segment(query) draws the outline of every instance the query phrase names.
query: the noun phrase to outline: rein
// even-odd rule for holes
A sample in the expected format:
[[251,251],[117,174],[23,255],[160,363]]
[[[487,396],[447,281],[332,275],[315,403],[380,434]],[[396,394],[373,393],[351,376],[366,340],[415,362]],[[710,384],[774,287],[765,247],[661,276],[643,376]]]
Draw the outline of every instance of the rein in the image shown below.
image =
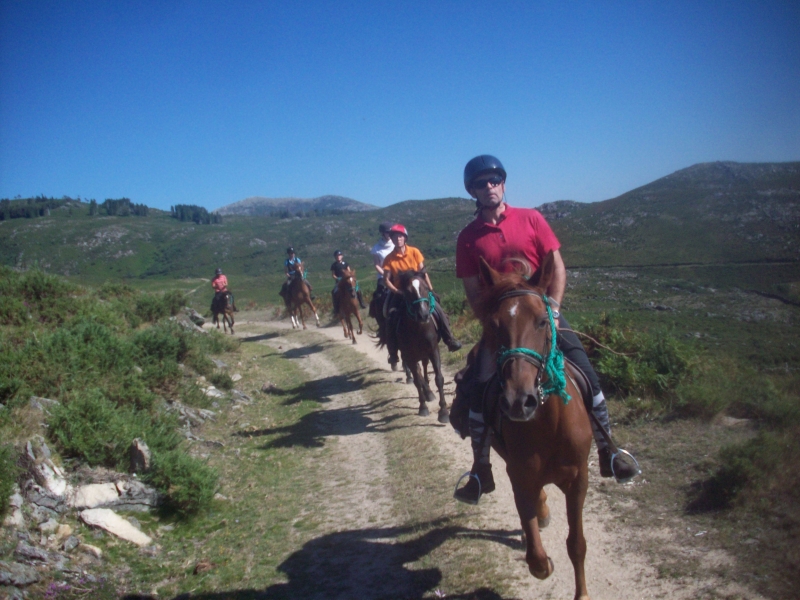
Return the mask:
[[[553,394],[561,396],[566,405],[572,397],[566,391],[567,384],[565,375],[563,355],[556,345],[557,330],[549,299],[545,294],[541,294],[532,290],[519,289],[503,293],[498,300],[498,304],[509,298],[523,296],[536,296],[542,299],[546,308],[550,325],[550,350],[544,356],[535,350],[523,347],[513,348],[506,348],[502,346],[498,349],[496,363],[499,376],[508,362],[520,358],[534,365],[539,369],[536,379],[536,385],[542,400],[548,396]],[[543,371],[547,380],[543,383]],[[501,386],[503,386],[502,376],[500,376]]]
[[409,315],[413,317],[414,315],[411,310],[413,306],[419,303],[425,302],[429,302],[429,311],[433,311],[436,305],[435,298],[433,292],[429,292],[427,297],[423,297],[416,300],[409,304],[406,300],[407,311]]

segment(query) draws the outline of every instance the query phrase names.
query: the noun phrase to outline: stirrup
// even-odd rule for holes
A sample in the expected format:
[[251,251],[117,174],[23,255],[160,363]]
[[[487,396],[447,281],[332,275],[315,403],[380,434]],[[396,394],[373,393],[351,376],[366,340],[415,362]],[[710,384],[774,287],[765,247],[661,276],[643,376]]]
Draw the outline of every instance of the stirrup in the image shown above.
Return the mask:
[[[472,471],[467,471],[459,478],[455,486],[453,496],[455,500],[468,504],[477,505],[479,502],[482,495],[482,485],[479,476],[475,473],[470,472]],[[478,487],[478,498],[475,502],[471,502],[458,497],[457,493],[459,489],[459,485],[464,478],[473,478],[477,481]]]
[[[624,484],[631,481],[642,473],[640,466],[636,458],[626,450],[618,448],[616,453],[611,453],[610,467],[611,465],[612,474],[616,482],[620,484]],[[619,478],[616,473],[616,470],[614,466],[615,458],[620,455],[623,455],[627,457],[632,461],[635,468],[635,473],[629,477],[625,478]]]

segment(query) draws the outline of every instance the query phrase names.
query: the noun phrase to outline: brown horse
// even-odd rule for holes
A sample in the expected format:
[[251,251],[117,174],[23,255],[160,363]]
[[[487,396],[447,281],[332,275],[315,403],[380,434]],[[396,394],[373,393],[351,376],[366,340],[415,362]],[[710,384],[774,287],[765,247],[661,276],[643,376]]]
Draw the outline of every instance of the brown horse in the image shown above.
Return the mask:
[[296,273],[289,281],[284,299],[287,313],[290,316],[293,329],[299,329],[302,321],[302,328],[306,329],[303,310],[303,305],[308,305],[314,315],[317,327],[321,327],[317,311],[311,300],[311,294],[309,289],[305,282],[304,275],[304,266],[300,264],[295,265]]
[[229,292],[225,292],[220,302],[212,302],[212,314],[213,312],[212,324],[216,324],[218,330],[219,328],[219,318],[222,314],[223,329],[226,333],[229,326],[232,336],[234,333],[234,311],[236,310],[233,301],[233,295]]
[[[383,314],[383,310],[385,299],[385,295],[391,293],[386,287],[379,286],[373,294],[370,302],[368,314],[376,320],[379,332],[384,330],[386,320]],[[409,384],[413,382],[413,375],[411,371],[405,363],[402,363],[403,369],[406,376],[405,384]],[[379,336],[370,336],[374,338],[377,337],[379,346],[385,345],[381,341]],[[426,380],[428,379],[427,374],[427,367],[425,373]]]
[[526,543],[526,561],[533,576],[543,580],[552,574],[554,565],[542,546],[539,529],[547,524],[549,516],[544,485],[556,484],[565,493],[569,531],[566,547],[574,569],[576,600],[588,600],[584,566],[586,543],[583,531],[582,512],[588,485],[588,457],[592,436],[589,420],[581,395],[574,381],[564,374],[562,357],[556,346],[556,326],[545,292],[555,271],[551,252],[542,265],[537,286],[533,287],[519,274],[499,274],[481,258],[481,275],[485,286],[477,303],[476,312],[483,325],[483,340],[487,350],[497,357],[497,373],[486,394],[486,417],[493,430],[492,446],[505,461]]
[[337,290],[338,312],[343,328],[345,338],[350,338],[353,344],[357,343],[354,333],[351,318],[354,314],[358,323],[358,335],[361,335],[363,330],[363,322],[359,310],[359,304],[357,295],[358,287],[355,276],[356,272],[352,268],[348,267],[343,273],[342,279],[338,283]]
[[436,399],[427,380],[427,372],[428,362],[433,366],[439,398],[438,422],[449,423],[449,412],[444,394],[444,378],[441,366],[441,360],[438,347],[439,335],[432,315],[435,299],[422,273],[414,271],[404,271],[399,274],[399,283],[397,287],[402,293],[404,301],[398,309],[400,313],[397,325],[397,335],[398,347],[403,362],[411,371],[419,397],[419,416],[430,415],[426,403]]

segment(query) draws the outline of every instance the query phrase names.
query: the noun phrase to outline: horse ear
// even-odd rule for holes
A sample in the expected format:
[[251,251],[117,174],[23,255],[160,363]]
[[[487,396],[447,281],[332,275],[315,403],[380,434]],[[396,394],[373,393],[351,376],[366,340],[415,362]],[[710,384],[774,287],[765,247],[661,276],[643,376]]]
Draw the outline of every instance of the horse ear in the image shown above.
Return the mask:
[[532,278],[536,286],[542,289],[547,290],[555,272],[555,261],[553,251],[549,251],[539,268]]
[[487,286],[494,286],[497,280],[499,273],[490,266],[483,257],[480,257],[480,274],[483,280]]

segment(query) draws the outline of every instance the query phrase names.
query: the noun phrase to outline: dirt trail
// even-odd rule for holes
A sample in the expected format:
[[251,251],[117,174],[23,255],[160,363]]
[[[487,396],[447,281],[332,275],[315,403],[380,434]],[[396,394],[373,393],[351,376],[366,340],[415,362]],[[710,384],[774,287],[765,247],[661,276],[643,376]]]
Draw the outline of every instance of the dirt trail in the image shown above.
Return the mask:
[[[590,487],[584,511],[584,525],[588,551],[585,567],[592,600],[719,597],[761,600],[762,596],[714,577],[679,581],[658,576],[658,558],[639,554],[624,524],[616,522],[604,493],[619,502],[634,504],[625,491],[634,485],[647,485],[647,472],[637,483],[621,486],[599,477],[594,450],[590,458]],[[324,509],[339,522],[342,529],[364,527],[368,524],[401,525],[391,508],[393,500],[386,493],[387,462],[386,449],[381,433],[369,430],[349,436],[347,444],[335,444]],[[554,486],[546,486],[552,518],[548,528],[542,530],[543,543],[555,566],[555,573],[546,581],[537,581],[528,574],[523,551],[500,544],[493,551],[506,556],[500,562],[508,566],[504,578],[516,598],[571,598],[574,593],[573,571],[566,550],[565,540],[568,532],[563,494]],[[468,508],[471,526],[488,530],[519,530],[519,524],[512,493],[502,460],[493,453],[497,491],[483,498],[479,506]],[[460,475],[469,468],[471,457],[468,441],[460,439],[450,427],[428,427],[425,432],[450,465],[451,480],[430,484],[453,486]],[[377,349],[365,334],[352,348],[364,355],[370,367],[386,371],[385,380],[398,386],[398,394],[410,394],[399,373],[390,372],[384,351]],[[301,365],[313,379],[335,381],[340,371],[324,350],[307,356]],[[274,347],[292,348],[303,345],[292,340],[293,333],[287,321],[257,322],[242,321],[236,335],[242,335],[252,324],[281,330],[282,335],[267,342]],[[360,407],[365,401],[358,390],[326,389],[326,410]],[[351,346],[343,337],[341,327],[311,328],[307,331],[323,335],[333,341]],[[653,524],[652,536],[669,544],[675,533]],[[452,373],[448,373],[446,388],[448,403],[452,401]],[[637,518],[647,519],[648,515],[636,513]],[[338,435],[334,426],[331,440]]]

